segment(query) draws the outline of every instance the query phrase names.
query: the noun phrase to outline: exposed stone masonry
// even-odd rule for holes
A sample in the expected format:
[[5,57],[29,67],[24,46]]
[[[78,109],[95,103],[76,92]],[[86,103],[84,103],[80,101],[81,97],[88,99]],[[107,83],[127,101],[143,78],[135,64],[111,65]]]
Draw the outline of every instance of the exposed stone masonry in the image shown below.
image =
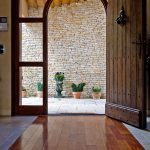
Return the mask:
[[[69,96],[71,92],[70,86],[73,81],[74,83],[87,82],[83,92],[82,97],[91,97],[91,91],[92,87],[97,85],[102,87],[102,92],[106,94],[106,14],[104,8],[102,4],[99,0],[89,0],[87,1],[80,1],[77,3],[73,3],[69,5],[64,5],[61,7],[56,7],[49,10],[48,35],[48,56],[49,60],[48,67],[48,77],[49,83],[48,81],[49,91],[48,89],[49,96],[54,96],[55,92],[55,82],[53,79],[55,72],[65,72],[64,89]],[[32,24],[23,24],[22,29],[23,33],[22,38],[22,57],[24,61],[42,61],[42,25],[37,23]],[[31,74],[25,73],[23,75],[23,85],[27,87],[30,95],[36,95],[36,87],[37,77],[33,85],[29,87],[29,80],[34,80]],[[42,16],[41,14],[43,10],[41,9],[33,9],[32,7],[29,11],[30,16]],[[42,73],[39,74],[37,68],[37,74],[41,79]]]

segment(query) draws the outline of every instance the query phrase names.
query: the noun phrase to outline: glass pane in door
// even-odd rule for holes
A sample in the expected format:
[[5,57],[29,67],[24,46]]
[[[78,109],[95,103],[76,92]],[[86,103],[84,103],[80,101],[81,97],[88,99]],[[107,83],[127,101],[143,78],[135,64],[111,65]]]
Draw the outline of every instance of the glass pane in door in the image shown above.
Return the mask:
[[42,17],[43,15],[44,6],[46,2],[46,0],[20,0],[20,5],[19,16],[23,18],[33,18]]
[[36,105],[40,106],[38,105],[43,105],[43,68],[41,67],[20,67],[20,84],[21,82],[20,87],[20,105],[24,105],[24,106],[28,105],[32,105],[32,106]]
[[20,23],[20,54],[20,61],[29,62],[39,62],[43,61],[43,30],[42,23]]

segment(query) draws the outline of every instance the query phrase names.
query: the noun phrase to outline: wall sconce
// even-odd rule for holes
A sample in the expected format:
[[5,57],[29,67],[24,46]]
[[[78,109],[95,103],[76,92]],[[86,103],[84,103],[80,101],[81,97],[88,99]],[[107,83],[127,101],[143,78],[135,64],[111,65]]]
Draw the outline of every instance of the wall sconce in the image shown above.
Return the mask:
[[116,23],[119,24],[123,25],[126,24],[126,16],[125,11],[123,5],[120,11],[120,13],[116,20]]

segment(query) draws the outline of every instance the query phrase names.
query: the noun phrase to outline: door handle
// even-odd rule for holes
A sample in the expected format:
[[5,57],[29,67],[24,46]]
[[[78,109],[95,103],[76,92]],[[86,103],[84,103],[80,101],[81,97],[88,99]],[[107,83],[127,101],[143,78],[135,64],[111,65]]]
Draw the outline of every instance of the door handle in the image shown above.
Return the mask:
[[147,48],[145,47],[149,45],[150,44],[146,42],[148,41],[142,39],[141,33],[140,35],[139,33],[138,41],[134,42],[131,43],[134,44],[135,44],[140,46],[139,53],[139,57],[141,58],[142,51],[143,47]]

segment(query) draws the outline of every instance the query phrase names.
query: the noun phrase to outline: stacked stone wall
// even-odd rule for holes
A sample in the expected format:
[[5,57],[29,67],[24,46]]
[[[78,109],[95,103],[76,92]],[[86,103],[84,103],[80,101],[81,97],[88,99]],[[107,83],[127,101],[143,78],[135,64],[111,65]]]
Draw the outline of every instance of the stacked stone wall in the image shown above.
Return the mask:
[[[76,83],[85,82],[86,84],[82,97],[85,98],[91,97],[91,90],[93,86],[101,86],[102,90],[102,93],[106,94],[106,14],[103,6],[100,0],[90,0],[86,1],[80,1],[77,3],[73,3],[69,5],[64,5],[61,7],[56,7],[49,10],[48,21],[48,88],[48,92],[49,96],[54,96],[55,92],[55,82],[53,79],[55,72],[65,72],[64,89],[67,95],[71,95],[71,90],[70,86],[72,82]],[[22,59],[25,61],[42,61],[42,25],[37,23],[32,24],[23,24],[22,29]],[[33,84],[33,87],[29,86],[29,80],[32,78],[30,73],[23,73],[23,83],[28,89],[30,95],[35,95],[36,93],[35,88],[36,84]],[[32,17],[36,17],[41,16],[43,9],[37,9],[29,8],[29,15]],[[42,74],[38,72],[37,68],[37,75],[42,76]]]

